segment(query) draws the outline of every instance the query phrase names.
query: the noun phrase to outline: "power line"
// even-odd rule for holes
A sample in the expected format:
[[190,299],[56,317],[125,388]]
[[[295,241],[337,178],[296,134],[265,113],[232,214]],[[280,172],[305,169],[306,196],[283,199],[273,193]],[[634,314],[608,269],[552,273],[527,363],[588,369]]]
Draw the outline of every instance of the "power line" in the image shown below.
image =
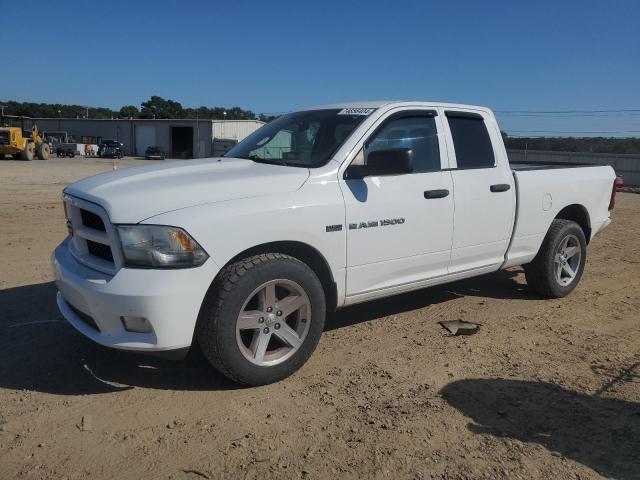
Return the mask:
[[640,130],[630,130],[608,131],[567,131],[545,130],[511,130],[509,131],[524,133],[522,132],[541,133],[564,133],[587,134],[613,134],[632,133],[636,133],[640,132]]
[[507,133],[508,138],[513,139],[569,139],[567,138],[584,139],[607,138],[624,139],[638,139],[638,136],[608,136],[604,137],[600,136],[577,136],[555,135],[515,135]]
[[571,114],[594,113],[609,113],[632,112],[640,112],[640,109],[612,109],[608,110],[494,110],[495,113],[513,113],[536,114],[563,114]]
[[638,138],[639,136],[640,130],[618,131],[563,131],[529,130],[505,130],[508,137],[515,138],[561,138],[569,136],[583,136],[583,138],[595,136],[603,137],[632,138]]
[[535,117],[558,118],[594,117],[602,118],[605,117],[634,117],[640,115],[640,112],[610,113],[578,113],[574,114],[554,113],[504,113],[496,112],[497,116],[508,117]]
[[536,117],[559,118],[590,117],[635,117],[640,115],[640,109],[606,109],[601,110],[496,110],[495,113],[503,117]]

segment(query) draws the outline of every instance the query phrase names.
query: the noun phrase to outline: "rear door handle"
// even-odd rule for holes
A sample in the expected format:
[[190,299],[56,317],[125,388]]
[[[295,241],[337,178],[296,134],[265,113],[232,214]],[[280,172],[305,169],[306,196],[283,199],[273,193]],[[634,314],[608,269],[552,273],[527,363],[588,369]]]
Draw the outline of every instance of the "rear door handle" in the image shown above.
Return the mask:
[[428,190],[424,192],[424,198],[427,199],[434,199],[447,197],[449,194],[449,190],[445,189],[439,189],[435,190]]
[[507,191],[512,187],[508,184],[496,184],[490,186],[490,191],[493,192],[502,192]]

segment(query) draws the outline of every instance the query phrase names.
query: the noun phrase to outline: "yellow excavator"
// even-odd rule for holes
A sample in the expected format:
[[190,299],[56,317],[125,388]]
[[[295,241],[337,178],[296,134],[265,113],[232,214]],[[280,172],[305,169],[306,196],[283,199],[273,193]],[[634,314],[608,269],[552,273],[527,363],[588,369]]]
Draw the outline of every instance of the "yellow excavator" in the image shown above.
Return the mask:
[[[36,125],[30,117],[7,115],[0,116],[0,158],[4,158],[7,155],[12,155],[15,159],[30,160],[36,158],[44,160],[48,159],[50,154],[50,146],[40,134]],[[30,122],[31,126],[30,130],[25,129],[26,122]],[[20,126],[15,126],[18,122]]]

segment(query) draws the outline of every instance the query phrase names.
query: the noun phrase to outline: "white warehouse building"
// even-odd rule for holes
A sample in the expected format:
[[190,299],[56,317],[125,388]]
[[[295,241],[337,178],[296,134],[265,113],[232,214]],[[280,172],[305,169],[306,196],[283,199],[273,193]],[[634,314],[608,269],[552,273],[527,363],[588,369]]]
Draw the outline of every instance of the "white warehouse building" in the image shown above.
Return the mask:
[[89,144],[99,144],[106,140],[116,140],[124,144],[125,154],[132,156],[143,156],[148,146],[159,146],[165,153],[167,158],[201,158],[222,155],[233,145],[264,125],[264,122],[256,120],[207,120],[185,119],[93,119],[39,118],[34,120],[45,137],[62,140],[69,136],[69,142]]

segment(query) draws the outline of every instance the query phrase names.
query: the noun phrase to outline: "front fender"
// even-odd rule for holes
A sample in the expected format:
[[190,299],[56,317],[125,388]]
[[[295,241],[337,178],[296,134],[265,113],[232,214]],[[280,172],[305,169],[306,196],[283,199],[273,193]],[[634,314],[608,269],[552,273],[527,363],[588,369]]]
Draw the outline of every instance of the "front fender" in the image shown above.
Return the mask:
[[346,252],[346,231],[343,199],[337,181],[320,183],[311,183],[294,192],[240,199],[196,206],[169,212],[146,219],[143,223],[179,226],[187,230],[208,253],[213,261],[221,268],[242,252],[267,243],[295,241],[306,244],[318,251],[324,258],[337,285],[339,302],[344,295]]

